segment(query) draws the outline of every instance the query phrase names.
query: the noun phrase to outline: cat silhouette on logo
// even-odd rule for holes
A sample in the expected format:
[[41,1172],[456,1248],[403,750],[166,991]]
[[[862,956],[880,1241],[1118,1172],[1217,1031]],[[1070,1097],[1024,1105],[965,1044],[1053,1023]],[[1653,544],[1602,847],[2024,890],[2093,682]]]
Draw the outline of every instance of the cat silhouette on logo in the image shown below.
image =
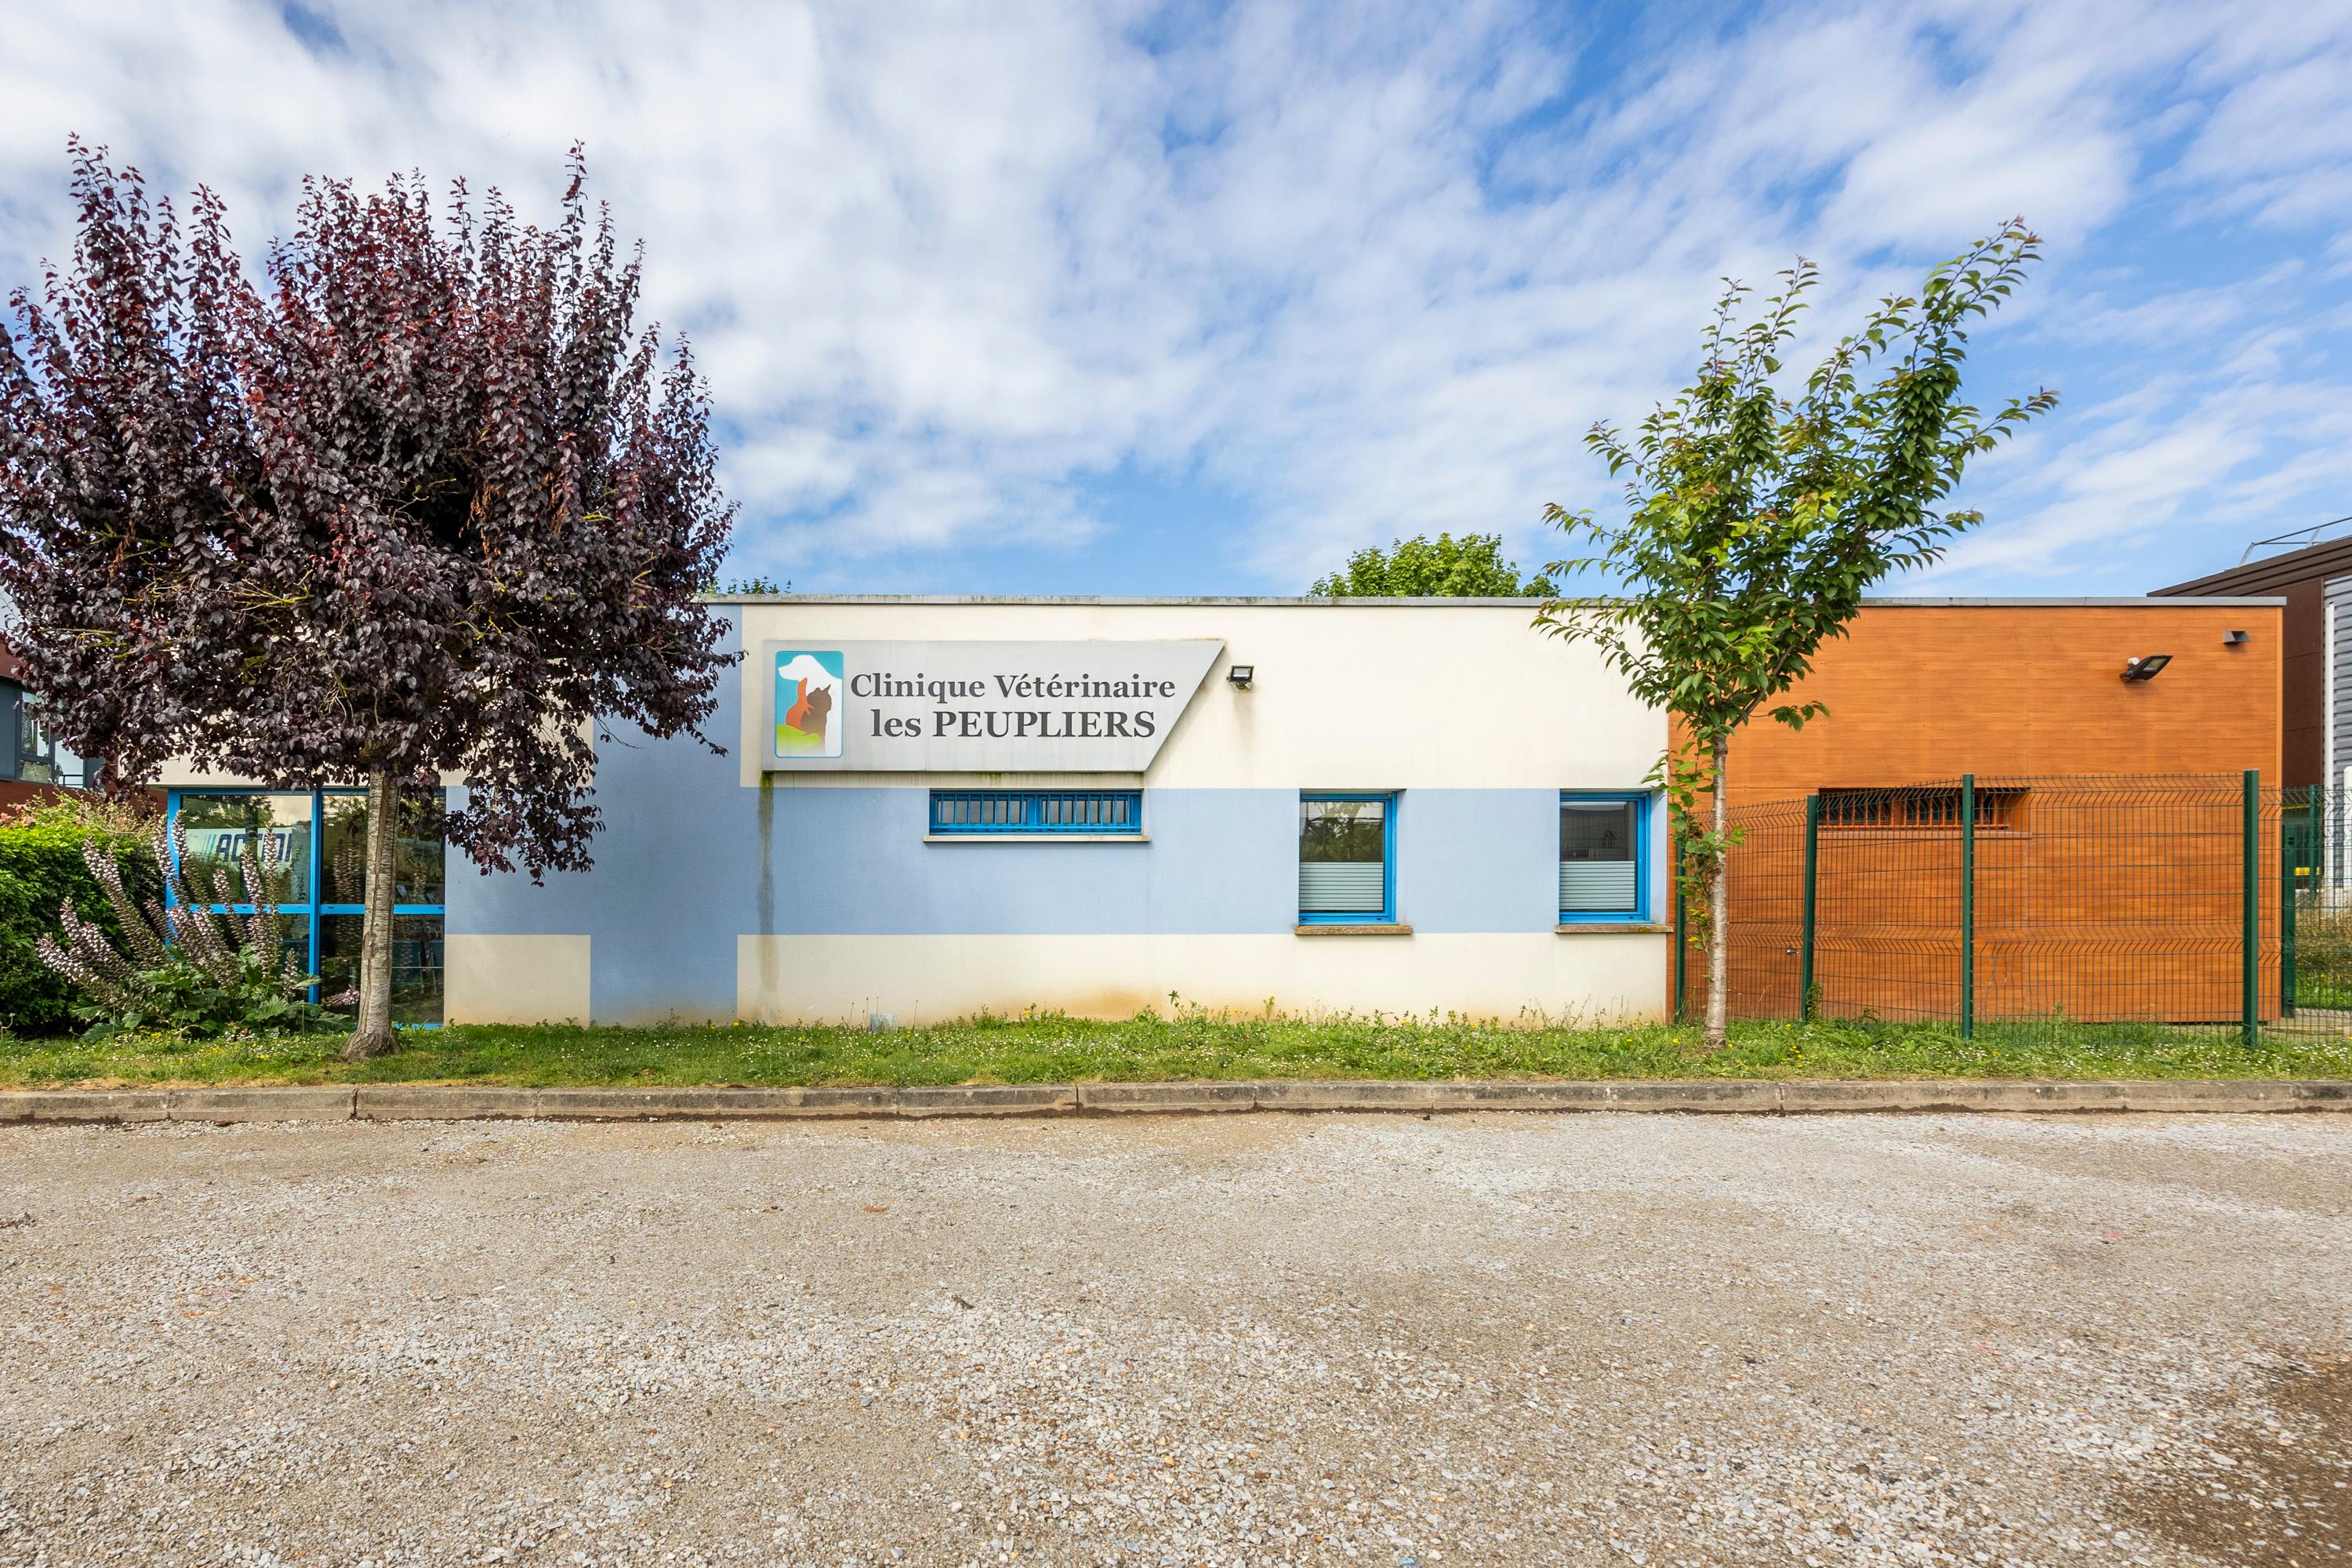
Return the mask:
[[830,690],[823,687],[811,693],[807,678],[802,678],[796,683],[795,700],[788,710],[783,721],[789,727],[814,737],[822,744],[833,700]]

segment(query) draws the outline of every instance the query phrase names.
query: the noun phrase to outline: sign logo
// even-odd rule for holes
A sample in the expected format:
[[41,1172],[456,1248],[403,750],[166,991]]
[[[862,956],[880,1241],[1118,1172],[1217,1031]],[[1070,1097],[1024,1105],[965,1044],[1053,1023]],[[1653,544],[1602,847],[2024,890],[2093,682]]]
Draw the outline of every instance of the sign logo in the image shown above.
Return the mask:
[[[845,640],[821,650],[777,640],[761,643],[761,659],[771,672],[769,705],[762,721],[774,736],[762,760],[763,770],[957,773],[1146,772],[1223,648],[1220,639],[1017,641]],[[748,733],[755,754],[760,745],[756,725]],[[846,754],[851,735],[856,738],[856,756]]]
[[[189,858],[233,864],[242,859],[249,847],[264,866],[284,866],[291,863],[296,841],[294,828],[281,826],[255,833],[240,828],[198,829],[185,833]],[[301,846],[307,851],[308,829],[302,831]]]
[[846,713],[843,700],[844,655],[838,650],[779,649],[774,653],[774,755],[781,759],[821,758],[836,759],[843,757]]

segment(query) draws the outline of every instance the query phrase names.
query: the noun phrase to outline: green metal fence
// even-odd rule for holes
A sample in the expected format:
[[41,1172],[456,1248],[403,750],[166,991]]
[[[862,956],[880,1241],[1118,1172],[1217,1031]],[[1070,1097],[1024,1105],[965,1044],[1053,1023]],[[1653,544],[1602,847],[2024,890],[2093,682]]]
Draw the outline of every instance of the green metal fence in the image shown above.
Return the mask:
[[[1969,1037],[2102,1028],[2227,1033],[2252,1046],[2275,1030],[2352,1032],[2352,837],[2341,792],[2268,787],[2254,773],[2131,778],[1968,776],[1741,805],[1730,815],[1741,836],[1729,858],[1728,1008],[1734,1017],[1935,1022]],[[1674,983],[1680,1012],[1695,1016],[1704,1001],[1706,957],[1694,942],[1678,949]]]

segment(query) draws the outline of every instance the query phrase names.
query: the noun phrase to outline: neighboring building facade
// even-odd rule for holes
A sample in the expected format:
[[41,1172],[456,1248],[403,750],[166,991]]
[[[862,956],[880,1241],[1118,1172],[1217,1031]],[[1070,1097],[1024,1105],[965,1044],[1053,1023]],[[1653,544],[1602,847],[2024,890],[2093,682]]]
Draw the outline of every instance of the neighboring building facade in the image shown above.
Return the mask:
[[86,764],[46,732],[39,720],[37,700],[26,685],[22,662],[0,642],[0,808],[38,798],[55,789],[79,787],[88,783]]
[[2274,595],[2282,598],[2281,782],[2288,785],[2343,787],[2352,765],[2352,536],[2323,541],[2297,550],[2245,561],[2225,571],[2153,591],[2158,597],[2249,595]]
[[[2277,851],[2284,602],[2273,596],[2098,600],[1873,600],[1787,700],[1824,702],[1828,712],[1796,730],[1769,721],[1750,723],[1731,747],[1728,798],[1745,834],[1731,881],[1736,1007],[1767,1016],[1795,1016],[1801,990],[1807,795],[1820,798],[1811,859],[1816,879],[1814,1008],[1822,1017],[1951,1018],[1959,1013],[1960,777],[1975,777],[1973,1009],[1988,1021],[2060,1014],[2080,1020],[2234,1020],[2241,1010],[2244,772],[2253,769],[2267,792],[2258,897],[2267,939],[2263,1016],[2277,1012]],[[2165,661],[2145,679],[2124,679],[2134,661]],[[1686,998],[1704,994],[1685,972]]]

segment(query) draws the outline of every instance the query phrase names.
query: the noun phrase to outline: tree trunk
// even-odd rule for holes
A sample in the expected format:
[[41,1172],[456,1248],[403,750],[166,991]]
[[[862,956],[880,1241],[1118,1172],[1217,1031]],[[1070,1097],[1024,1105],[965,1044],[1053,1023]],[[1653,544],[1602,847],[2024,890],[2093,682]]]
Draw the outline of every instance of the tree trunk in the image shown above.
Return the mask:
[[357,1026],[342,1047],[343,1059],[355,1062],[395,1051],[398,1043],[392,1026],[393,934],[399,799],[395,779],[385,770],[370,773],[363,900],[364,912],[359,963]]
[[1727,824],[1727,736],[1717,736],[1711,743],[1712,792],[1711,826],[1719,852],[1711,863],[1707,891],[1709,917],[1707,967],[1708,982],[1704,1041],[1706,1050],[1720,1050],[1727,1045],[1727,854],[1720,851]]

